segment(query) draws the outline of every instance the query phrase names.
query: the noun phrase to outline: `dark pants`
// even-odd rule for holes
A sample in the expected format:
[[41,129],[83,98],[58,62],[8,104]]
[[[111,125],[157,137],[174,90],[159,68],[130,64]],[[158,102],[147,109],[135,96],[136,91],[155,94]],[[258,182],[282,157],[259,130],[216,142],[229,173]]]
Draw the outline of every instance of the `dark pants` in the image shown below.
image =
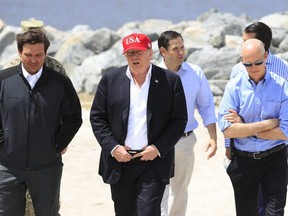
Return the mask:
[[0,165],[0,215],[11,216],[23,216],[25,211],[25,195],[28,188],[32,199],[34,208],[36,216],[54,216],[58,215],[59,207],[59,203],[60,185],[62,174],[62,166],[55,166],[47,167],[36,170],[28,170],[28,171],[9,168],[4,166]]
[[285,148],[264,158],[256,160],[252,158],[239,156],[236,154],[227,169],[227,173],[229,174],[234,190],[236,209],[237,216],[258,216],[258,203],[259,187],[261,186],[263,200],[263,204],[265,209],[265,216],[284,216],[284,208],[286,204],[287,182],[287,152]]
[[[116,216],[161,216],[161,210],[160,206],[165,187],[156,170],[152,161],[148,162],[132,162],[124,163],[119,181],[115,184],[111,184],[111,190]],[[139,159],[133,159],[134,161]]]
[[261,184],[259,188],[258,203],[258,215],[261,216],[265,216],[265,209],[264,205],[262,192],[261,188]]
[[[259,198],[258,203],[259,201],[258,206],[258,210],[259,216],[265,216],[265,209],[262,195],[261,186],[260,184],[259,191]],[[288,183],[288,166],[287,168],[287,185]],[[286,148],[287,150],[287,156],[288,154],[288,148]],[[287,163],[288,165],[288,161],[287,159]]]

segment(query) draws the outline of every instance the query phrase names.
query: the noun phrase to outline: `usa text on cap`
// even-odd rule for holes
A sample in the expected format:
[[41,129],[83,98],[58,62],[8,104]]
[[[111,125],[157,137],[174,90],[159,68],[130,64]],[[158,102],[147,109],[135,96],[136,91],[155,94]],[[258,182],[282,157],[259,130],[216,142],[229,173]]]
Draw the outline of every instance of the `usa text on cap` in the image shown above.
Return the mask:
[[133,33],[127,36],[122,39],[123,51],[123,53],[125,53],[130,50],[145,50],[150,49],[152,48],[152,44],[150,39],[147,35],[139,33]]

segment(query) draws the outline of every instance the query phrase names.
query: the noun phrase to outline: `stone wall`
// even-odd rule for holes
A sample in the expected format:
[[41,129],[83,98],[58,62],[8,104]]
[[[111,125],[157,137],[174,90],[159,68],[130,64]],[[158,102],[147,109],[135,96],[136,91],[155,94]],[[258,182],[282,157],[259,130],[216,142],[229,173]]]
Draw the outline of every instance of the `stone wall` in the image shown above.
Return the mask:
[[[218,13],[215,9],[201,15],[196,20],[190,20],[178,23],[173,23],[167,20],[160,20],[152,19],[141,22],[134,22],[126,23],[116,31],[105,28],[93,30],[89,26],[83,25],[79,25],[68,31],[61,31],[50,26],[45,26],[45,30],[51,42],[51,46],[48,50],[48,54],[53,56],[63,64],[78,93],[83,93],[94,94],[102,74],[109,70],[127,64],[122,54],[121,38],[124,36],[133,32],[141,32],[147,34],[153,42],[154,58],[153,63],[157,64],[161,58],[159,54],[157,43],[157,39],[161,32],[168,30],[174,30],[180,32],[183,36],[187,53],[187,61],[200,66],[203,70],[211,85],[211,88],[216,99],[222,96],[224,89],[229,78],[231,68],[239,61],[240,48],[242,41],[242,34],[246,26],[255,21],[261,21],[270,26],[273,32],[273,38],[271,52],[288,61],[288,12],[284,13],[277,13],[265,16],[258,20],[254,20],[244,15],[237,17],[229,13]],[[15,35],[21,31],[20,27],[8,26],[0,18],[0,70],[11,59],[17,54],[15,38]]]

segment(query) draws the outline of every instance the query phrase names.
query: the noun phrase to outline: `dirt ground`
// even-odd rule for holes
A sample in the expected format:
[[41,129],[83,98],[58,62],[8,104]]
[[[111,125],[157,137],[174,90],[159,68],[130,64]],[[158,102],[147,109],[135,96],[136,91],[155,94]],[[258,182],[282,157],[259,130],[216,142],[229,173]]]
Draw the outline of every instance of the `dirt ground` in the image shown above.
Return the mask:
[[[98,166],[100,151],[100,147],[93,135],[89,120],[90,105],[91,101],[87,101],[83,104],[83,124],[70,145],[68,151],[63,155],[64,167],[61,191],[61,210],[60,212],[62,216],[110,216],[114,215],[113,203],[111,200],[109,185],[103,183],[102,179],[98,174]],[[235,215],[235,210],[233,192],[232,186],[230,180],[223,167],[224,149],[223,134],[218,129],[218,150],[215,156],[207,161],[204,146],[208,136],[207,130],[202,125],[202,121],[200,120],[200,127],[195,131],[198,141],[195,147],[195,161],[194,170],[189,189],[189,200],[187,212],[186,216],[231,216]]]

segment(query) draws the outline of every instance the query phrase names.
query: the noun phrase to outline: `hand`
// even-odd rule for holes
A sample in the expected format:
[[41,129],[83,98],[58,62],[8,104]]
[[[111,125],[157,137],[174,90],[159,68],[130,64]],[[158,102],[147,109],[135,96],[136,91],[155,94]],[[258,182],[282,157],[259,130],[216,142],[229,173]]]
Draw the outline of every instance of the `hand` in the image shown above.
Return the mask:
[[225,156],[231,160],[231,151],[230,147],[226,147],[225,154]]
[[130,150],[130,148],[126,146],[123,146],[119,145],[112,153],[112,154],[117,161],[120,162],[129,162],[132,158],[132,156],[126,151],[129,150]]
[[207,152],[207,159],[209,159],[215,155],[217,150],[217,144],[215,140],[214,139],[210,139],[209,143],[207,144],[205,148],[205,152]]
[[225,119],[231,123],[243,123],[242,119],[235,110],[229,109],[227,110],[231,113],[225,115],[225,117],[224,115]]
[[153,145],[149,145],[144,149],[145,150],[141,152],[134,155],[133,158],[141,157],[140,160],[145,161],[153,160],[158,156],[158,152],[157,148]]
[[65,154],[68,148],[68,147],[64,148],[60,153],[61,155]]
[[224,156],[223,165],[225,169],[226,171],[231,162],[231,159],[227,158],[229,157],[225,157]]

